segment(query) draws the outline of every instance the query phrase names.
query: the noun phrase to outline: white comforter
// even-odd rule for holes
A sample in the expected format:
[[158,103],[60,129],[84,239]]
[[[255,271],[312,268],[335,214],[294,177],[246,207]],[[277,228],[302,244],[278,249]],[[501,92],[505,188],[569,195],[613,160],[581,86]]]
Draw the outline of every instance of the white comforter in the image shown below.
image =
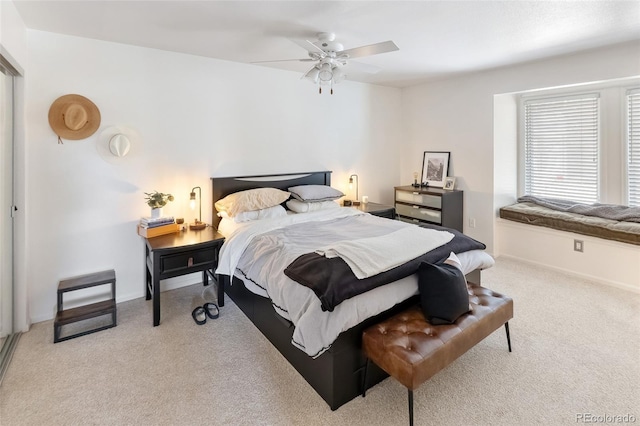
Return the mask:
[[[372,222],[372,232],[361,237],[378,237],[413,225],[376,217],[348,208],[342,208],[290,215],[283,217],[245,223],[235,225],[233,230],[227,229],[226,240],[221,250],[219,264],[216,273],[240,277],[249,290],[264,297],[269,297],[276,311],[295,325],[292,343],[312,357],[317,357],[327,350],[340,333],[418,293],[417,277],[413,275],[390,284],[382,286],[344,301],[331,312],[322,311],[320,302],[312,290],[288,278],[282,271],[300,255],[314,251],[334,239],[353,232],[354,223]],[[465,274],[477,268],[486,268],[493,265],[493,259],[483,251],[475,250],[459,255]],[[317,228],[313,222],[327,222],[328,228]],[[301,234],[302,228],[308,228],[311,235]],[[350,223],[346,228],[338,228],[342,222]],[[353,216],[366,215],[358,219],[353,220]],[[297,225],[309,222],[309,226]]]

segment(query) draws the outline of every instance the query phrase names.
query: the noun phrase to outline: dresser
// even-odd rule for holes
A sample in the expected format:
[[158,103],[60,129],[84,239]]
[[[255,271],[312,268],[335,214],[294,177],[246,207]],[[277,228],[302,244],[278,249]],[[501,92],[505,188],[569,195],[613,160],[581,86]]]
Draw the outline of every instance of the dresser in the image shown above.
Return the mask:
[[399,186],[395,188],[395,208],[398,219],[408,222],[415,223],[427,223],[439,225],[455,229],[461,232],[463,231],[463,191],[455,190],[445,190],[441,188],[424,187],[418,188],[411,186]]

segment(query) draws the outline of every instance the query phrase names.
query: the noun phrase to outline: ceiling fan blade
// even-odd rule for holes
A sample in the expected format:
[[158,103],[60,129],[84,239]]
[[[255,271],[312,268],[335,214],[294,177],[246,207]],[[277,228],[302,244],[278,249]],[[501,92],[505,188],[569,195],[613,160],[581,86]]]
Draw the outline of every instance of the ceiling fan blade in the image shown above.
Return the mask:
[[354,71],[361,72],[369,74],[376,74],[383,69],[374,65],[366,64],[361,62],[349,60],[346,66],[350,69]]
[[303,62],[307,62],[314,61],[314,59],[310,58],[304,58],[302,59],[291,59],[277,60],[257,61],[253,61],[249,63],[254,64],[265,63],[278,62],[296,61]]
[[344,54],[348,54],[350,58],[355,58],[374,55],[399,50],[398,46],[394,42],[389,40],[384,42],[348,49],[339,53]]
[[322,55],[322,57],[326,56],[326,52],[308,40],[303,40],[289,39],[296,44],[309,52],[316,53]]

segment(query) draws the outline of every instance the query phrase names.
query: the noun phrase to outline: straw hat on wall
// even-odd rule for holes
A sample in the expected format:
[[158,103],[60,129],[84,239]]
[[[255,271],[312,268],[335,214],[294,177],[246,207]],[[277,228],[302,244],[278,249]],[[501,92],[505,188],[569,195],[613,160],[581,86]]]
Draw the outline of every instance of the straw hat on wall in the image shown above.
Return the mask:
[[54,101],[50,108],[48,116],[49,122],[51,127],[58,136],[59,143],[62,143],[61,138],[76,140],[84,139],[94,134],[100,125],[101,118],[100,113],[96,105],[88,99],[80,95],[74,94],[68,94],[60,97]]

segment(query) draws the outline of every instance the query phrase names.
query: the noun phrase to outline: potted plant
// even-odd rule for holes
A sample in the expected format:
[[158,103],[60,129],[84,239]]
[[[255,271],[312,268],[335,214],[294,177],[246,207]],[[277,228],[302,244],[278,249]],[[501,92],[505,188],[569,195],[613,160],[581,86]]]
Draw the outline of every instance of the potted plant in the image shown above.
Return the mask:
[[161,193],[157,191],[153,191],[155,192],[147,193],[145,192],[146,197],[145,198],[147,204],[151,209],[151,217],[161,217],[161,209],[170,201],[174,201],[174,195],[170,194]]

